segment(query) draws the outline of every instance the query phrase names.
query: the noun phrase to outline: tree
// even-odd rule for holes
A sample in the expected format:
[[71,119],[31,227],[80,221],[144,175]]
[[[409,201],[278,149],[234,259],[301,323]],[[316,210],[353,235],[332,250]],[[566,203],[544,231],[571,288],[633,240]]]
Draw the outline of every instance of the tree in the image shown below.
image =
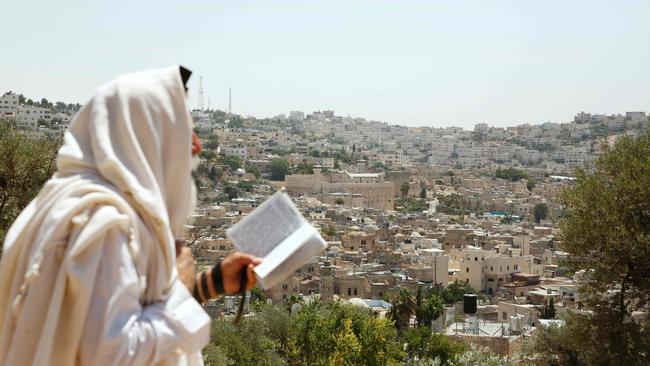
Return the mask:
[[547,218],[549,210],[548,205],[545,203],[539,203],[534,206],[534,215],[535,221],[536,223],[540,223],[543,219]]
[[402,289],[398,295],[393,301],[393,305],[389,311],[389,315],[396,325],[398,330],[403,330],[408,328],[411,316],[415,314],[416,308],[416,304],[412,295],[407,289]]
[[537,183],[537,181],[533,179],[528,179],[527,182],[527,188],[531,193]]
[[[409,361],[417,359],[422,360],[439,360],[438,365],[447,365],[458,357],[465,349],[463,345],[452,341],[443,334],[433,333],[426,327],[410,328],[402,333],[402,339],[406,345],[407,359]],[[406,364],[412,364],[411,362]]]
[[410,189],[410,185],[409,182],[403,182],[400,187],[400,191],[402,196],[402,198],[406,198],[407,195]]
[[260,179],[261,175],[261,173],[258,167],[258,166],[251,164],[246,164],[245,168],[246,172],[250,173],[254,175],[256,179]]
[[286,159],[276,158],[269,163],[270,179],[276,181],[280,181],[284,180],[286,175],[289,174],[290,169],[288,161]]
[[217,156],[215,152],[210,150],[202,150],[199,155],[200,157],[201,158],[210,161],[216,159]]
[[208,138],[208,139],[203,146],[205,149],[210,150],[216,150],[219,146],[219,140],[217,135],[210,135]]
[[0,254],[6,232],[20,212],[37,194],[45,182],[51,177],[55,170],[56,155],[60,142],[51,140],[30,139],[13,128],[7,123],[0,121]]
[[453,283],[449,284],[446,288],[441,291],[441,296],[444,302],[448,304],[454,303],[463,300],[463,295],[470,293],[476,293],[475,289],[467,282],[455,280]]
[[221,159],[221,163],[230,167],[231,171],[234,171],[240,168],[241,168],[241,161],[239,157],[235,155],[230,155],[226,156]]
[[423,200],[427,198],[427,191],[426,187],[422,187],[421,189],[420,196],[419,194],[420,199],[424,199]]
[[[650,299],[650,195],[650,132],[646,132],[637,138],[623,137],[611,148],[606,148],[597,161],[592,174],[580,169],[576,173],[576,182],[561,195],[561,202],[566,208],[566,216],[561,222],[561,248],[569,254],[571,268],[575,271],[581,293],[582,303],[592,311],[589,315],[571,314],[562,330],[546,336],[567,335],[566,341],[551,339],[548,344],[557,348],[549,350],[562,353],[567,344],[578,344],[572,350],[581,364],[636,365],[650,365],[650,320],[647,315]],[[645,311],[645,316],[634,315]]]
[[555,319],[556,316],[556,312],[553,299],[550,299],[549,304],[544,306],[544,308],[540,316],[541,319]]
[[248,180],[240,180],[237,185],[237,187],[241,190],[248,192],[252,192],[254,187],[253,182],[252,182]]
[[244,317],[237,326],[228,320],[213,320],[212,326],[210,343],[205,348],[203,352],[207,365],[219,365],[217,362],[229,361],[233,365],[263,365],[268,366],[283,365],[284,363],[278,351],[279,345],[277,341],[271,338],[264,332],[259,331],[265,327],[263,319],[255,317]]
[[231,200],[238,197],[239,193],[239,190],[237,186],[230,184],[226,184],[223,188],[224,193],[226,194],[229,200]]
[[351,366],[359,364],[361,360],[360,358],[361,348],[358,339],[352,330],[352,320],[348,318],[343,320],[343,328],[337,335],[335,341],[334,353],[330,356],[329,366]]
[[513,181],[518,181],[522,179],[528,179],[528,175],[524,172],[520,170],[513,168],[508,168],[504,169],[498,168],[495,174],[496,178],[509,180],[515,182]]
[[444,312],[444,306],[442,298],[438,294],[432,293],[428,294],[428,296],[422,294],[422,287],[418,287],[416,294],[416,309],[415,313],[418,326],[422,326],[430,328],[432,321],[440,317]]
[[335,203],[337,205],[344,205],[345,203],[345,201],[341,198],[336,198]]
[[298,165],[296,170],[298,174],[312,174],[314,173],[313,169],[313,165],[308,163],[306,160],[304,160]]
[[213,182],[217,182],[222,178],[223,174],[223,170],[220,168],[213,166],[209,169],[209,170],[208,174],[207,174],[211,181],[212,180]]

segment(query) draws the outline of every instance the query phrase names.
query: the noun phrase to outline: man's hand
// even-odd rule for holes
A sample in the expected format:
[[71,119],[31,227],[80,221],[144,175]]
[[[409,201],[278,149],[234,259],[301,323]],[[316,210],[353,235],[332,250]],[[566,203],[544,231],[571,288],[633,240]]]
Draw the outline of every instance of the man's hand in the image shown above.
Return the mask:
[[244,267],[247,271],[247,283],[246,290],[250,290],[256,283],[256,279],[252,269],[261,262],[261,259],[254,256],[238,252],[228,255],[221,263],[221,268],[224,292],[227,295],[237,294],[240,290],[241,271]]
[[193,292],[195,280],[196,271],[194,259],[190,249],[186,247],[181,245],[177,245],[177,251],[176,264],[179,275],[179,278],[183,284],[187,287],[191,294]]

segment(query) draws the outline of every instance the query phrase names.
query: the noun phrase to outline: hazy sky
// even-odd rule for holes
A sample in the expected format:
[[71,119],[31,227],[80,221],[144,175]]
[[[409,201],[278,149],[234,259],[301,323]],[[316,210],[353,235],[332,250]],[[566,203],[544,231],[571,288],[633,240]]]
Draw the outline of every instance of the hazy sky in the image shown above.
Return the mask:
[[[5,0],[1,6],[0,91],[13,90],[29,97],[84,103],[97,87],[121,73],[182,63],[195,72],[189,88],[195,92],[198,86],[198,75],[203,75],[205,95],[210,96],[213,107],[226,107],[228,86],[233,86],[233,112],[263,117],[296,110],[333,109],[338,115],[348,115],[408,125],[448,126],[455,125],[470,128],[479,121],[501,126],[523,123],[562,122],[570,120],[576,112],[619,113],[633,110],[650,111],[650,1],[488,1],[246,1],[242,0],[220,1],[51,1]],[[190,105],[196,107],[196,92],[190,96]]]

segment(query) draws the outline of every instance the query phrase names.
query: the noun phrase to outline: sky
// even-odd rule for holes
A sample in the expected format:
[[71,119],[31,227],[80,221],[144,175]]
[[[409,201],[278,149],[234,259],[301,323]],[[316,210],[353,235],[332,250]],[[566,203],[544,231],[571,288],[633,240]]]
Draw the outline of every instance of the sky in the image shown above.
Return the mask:
[[190,82],[190,107],[197,107],[198,76],[202,76],[206,105],[209,96],[212,108],[227,108],[228,88],[232,86],[232,111],[238,114],[267,117],[291,111],[334,110],[337,115],[358,117],[410,126],[460,126],[468,129],[483,121],[497,127],[524,123],[567,122],[579,111],[608,114],[650,110],[650,1],[601,0],[543,1],[414,1],[410,0],[232,1],[86,1],[60,0],[56,1],[4,0],[0,25],[0,92],[12,90],[34,99],[85,103],[97,88],[119,74],[181,63],[195,72]]

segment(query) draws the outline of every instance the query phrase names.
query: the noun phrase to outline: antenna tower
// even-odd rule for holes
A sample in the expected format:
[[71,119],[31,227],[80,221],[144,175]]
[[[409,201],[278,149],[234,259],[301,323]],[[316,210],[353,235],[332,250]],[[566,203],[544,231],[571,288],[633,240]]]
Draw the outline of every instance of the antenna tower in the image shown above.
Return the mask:
[[232,111],[232,103],[231,105],[232,99],[232,87],[230,87],[229,90],[229,95],[228,110],[228,114],[230,115]]
[[204,102],[203,104],[204,99],[204,95],[202,81],[202,77],[200,77],[198,93],[198,96],[197,109],[202,111],[204,108]]

